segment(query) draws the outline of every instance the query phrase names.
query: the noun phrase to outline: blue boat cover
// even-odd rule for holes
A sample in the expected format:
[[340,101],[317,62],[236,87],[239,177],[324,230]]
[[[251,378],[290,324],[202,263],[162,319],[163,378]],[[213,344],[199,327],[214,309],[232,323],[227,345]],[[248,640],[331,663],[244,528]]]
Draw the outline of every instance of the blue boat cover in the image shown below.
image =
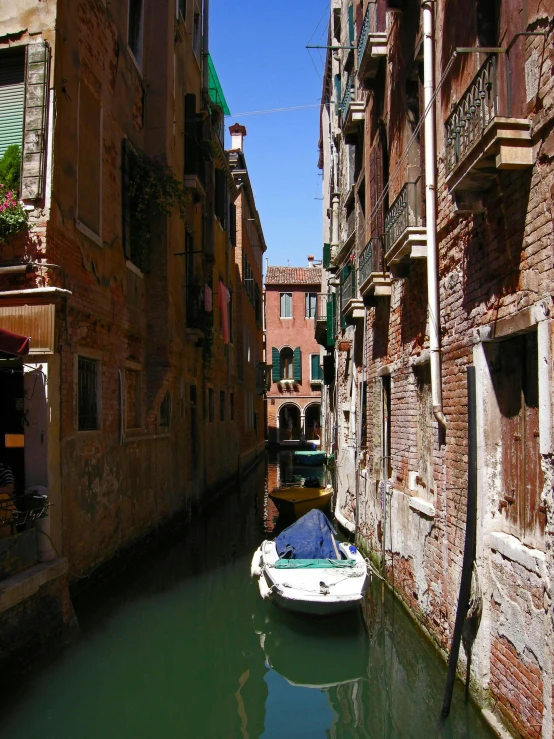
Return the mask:
[[337,559],[333,543],[333,536],[336,532],[326,516],[318,509],[313,509],[284,530],[275,540],[277,552],[280,558],[299,559]]

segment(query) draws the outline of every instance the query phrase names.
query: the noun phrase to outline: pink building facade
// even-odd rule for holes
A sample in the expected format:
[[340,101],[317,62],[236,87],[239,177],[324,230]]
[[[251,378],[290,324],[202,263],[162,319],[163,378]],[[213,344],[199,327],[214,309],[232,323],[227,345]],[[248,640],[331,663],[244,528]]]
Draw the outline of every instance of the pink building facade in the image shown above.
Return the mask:
[[311,267],[268,267],[265,284],[266,336],[266,362],[272,365],[270,390],[267,394],[267,408],[268,440],[271,445],[288,446],[299,446],[305,443],[320,444],[322,370],[321,365],[320,348],[314,337],[318,295],[321,283],[321,268]]

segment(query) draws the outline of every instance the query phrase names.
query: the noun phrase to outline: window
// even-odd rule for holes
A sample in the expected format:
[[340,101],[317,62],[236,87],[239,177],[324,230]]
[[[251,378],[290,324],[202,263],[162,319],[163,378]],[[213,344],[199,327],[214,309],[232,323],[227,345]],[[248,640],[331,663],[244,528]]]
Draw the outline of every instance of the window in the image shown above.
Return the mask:
[[322,368],[320,362],[320,354],[312,354],[310,360],[311,374],[310,378],[312,382],[322,382]]
[[131,183],[135,175],[135,169],[137,162],[137,157],[136,153],[127,139],[122,139],[122,240],[126,259],[133,263],[141,272],[149,272],[149,242],[144,225],[147,219],[144,215],[137,219],[137,208],[138,204],[135,196],[131,196]]
[[388,374],[381,378],[381,441],[382,447],[381,452],[383,463],[382,461],[382,468],[388,480],[392,474],[392,445],[391,441],[392,437],[391,430],[391,378]]
[[434,421],[432,405],[431,376],[429,363],[416,369],[418,404],[417,452],[418,465],[417,469],[418,477],[417,483],[419,494],[423,496],[429,496],[432,488],[433,462],[433,431]]
[[214,393],[213,388],[208,388],[208,422],[213,423],[215,419],[214,404]]
[[198,61],[200,60],[201,31],[201,18],[200,14],[196,8],[195,10],[194,16],[193,31],[193,49]]
[[292,318],[292,293],[280,293],[280,318]]
[[0,67],[2,71],[0,75],[0,137],[0,158],[9,146],[18,146],[21,150],[23,138],[25,99],[25,47],[22,46],[7,50],[2,50],[0,57]]
[[100,364],[98,360],[90,359],[79,355],[78,360],[78,376],[77,380],[78,388],[78,429],[81,431],[99,429],[99,424],[100,413],[99,370]]
[[234,393],[230,393],[229,397],[230,411],[230,420],[234,422]]
[[138,429],[142,427],[142,394],[141,371],[125,369],[125,376],[126,398],[126,420],[125,427],[128,429]]
[[185,20],[186,23],[186,9],[187,5],[186,0],[177,0],[177,17],[181,16],[184,22]]
[[225,395],[225,391],[220,391],[220,421],[225,421],[226,401]]
[[280,355],[280,362],[281,368],[280,379],[293,379],[294,366],[293,355],[293,351],[290,347],[286,347],[281,350]]
[[159,417],[159,422],[161,427],[169,428],[170,424],[171,416],[171,395],[167,391],[164,397],[160,406]]
[[101,237],[101,206],[102,168],[101,164],[102,154],[102,111],[100,102],[82,80],[79,86],[78,162],[77,207],[77,219],[80,225],[85,227],[91,234]]
[[143,31],[143,0],[129,0],[128,33],[128,45],[139,67],[142,67],[142,53]]
[[306,318],[315,318],[316,314],[317,294],[315,293],[305,293],[305,314]]

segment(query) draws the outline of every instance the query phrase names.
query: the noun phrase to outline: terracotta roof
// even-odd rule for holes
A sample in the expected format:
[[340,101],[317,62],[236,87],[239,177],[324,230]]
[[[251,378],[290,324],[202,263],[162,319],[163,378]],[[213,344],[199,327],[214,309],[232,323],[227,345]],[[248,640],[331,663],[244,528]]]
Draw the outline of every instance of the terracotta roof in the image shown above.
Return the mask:
[[322,272],[321,267],[295,267],[273,266],[268,266],[265,281],[265,285],[276,284],[300,284],[317,285],[321,284],[322,276]]

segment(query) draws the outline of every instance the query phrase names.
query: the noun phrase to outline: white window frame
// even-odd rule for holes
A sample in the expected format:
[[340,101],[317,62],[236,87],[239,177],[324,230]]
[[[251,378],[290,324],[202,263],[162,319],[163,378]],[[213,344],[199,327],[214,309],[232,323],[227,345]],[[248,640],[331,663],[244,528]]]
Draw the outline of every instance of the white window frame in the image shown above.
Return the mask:
[[[280,292],[280,319],[289,319],[293,318],[293,292]],[[290,296],[290,315],[288,316],[283,315],[283,297],[287,295]]]

